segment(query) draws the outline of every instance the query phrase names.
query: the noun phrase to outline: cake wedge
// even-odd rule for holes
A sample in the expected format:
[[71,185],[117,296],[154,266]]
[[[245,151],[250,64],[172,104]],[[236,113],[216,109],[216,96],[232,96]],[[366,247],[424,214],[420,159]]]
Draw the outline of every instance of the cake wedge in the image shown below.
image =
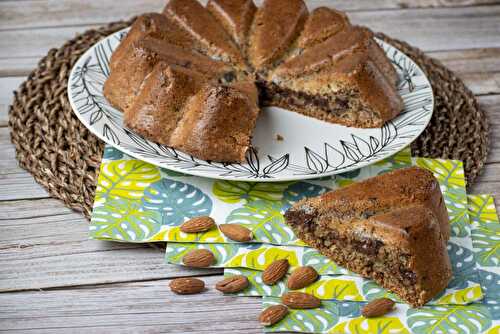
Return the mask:
[[291,207],[285,214],[286,222],[298,237],[310,246],[315,248],[338,264],[364,277],[372,279],[383,287],[393,292],[413,307],[422,306],[445,288],[451,279],[452,274],[450,260],[446,248],[450,233],[448,215],[438,183],[430,171],[416,167],[410,167],[393,171],[316,197],[303,200]]

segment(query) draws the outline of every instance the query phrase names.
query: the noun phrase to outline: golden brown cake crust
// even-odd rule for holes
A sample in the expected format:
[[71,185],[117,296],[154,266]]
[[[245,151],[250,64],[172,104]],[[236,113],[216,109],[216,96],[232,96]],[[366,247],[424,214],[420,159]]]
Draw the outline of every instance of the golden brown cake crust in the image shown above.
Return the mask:
[[[292,78],[298,76],[311,74],[323,70],[339,71],[339,68],[348,69],[352,68],[360,59],[371,59],[382,71],[387,80],[393,85],[396,83],[397,75],[392,65],[383,52],[373,39],[373,33],[367,28],[356,26],[349,26],[334,36],[319,44],[306,50],[301,54],[286,61],[276,68],[273,74],[273,79],[281,77]],[[341,60],[351,66],[336,67],[335,64]],[[364,55],[364,58],[354,58],[353,55],[359,53]]]
[[[296,92],[301,92],[311,95],[329,95],[335,97],[343,94],[351,96],[350,101],[354,102],[353,95],[361,101],[353,106],[350,118],[338,117],[328,111],[323,112],[320,118],[350,126],[367,127],[380,127],[387,121],[398,115],[403,108],[403,102],[396,89],[397,74],[392,65],[383,52],[373,39],[373,33],[365,27],[350,26],[321,43],[306,49],[300,54],[285,61],[269,74],[268,79],[277,85]],[[367,107],[371,110],[372,116],[365,116]],[[310,113],[307,108],[303,113]]]
[[249,60],[255,69],[261,70],[269,66],[286,52],[300,32],[307,17],[308,11],[306,6],[302,0],[289,0],[285,1],[279,0],[265,0],[262,6],[258,9],[253,22],[250,34],[250,43],[248,51]]
[[174,65],[169,67],[166,63],[159,62],[155,67],[151,73],[146,77],[134,102],[130,108],[125,111],[124,116],[124,124],[129,128],[146,138],[165,145],[170,145],[170,136],[177,126],[178,122],[182,118],[184,106],[189,98],[199,91],[210,78],[200,73],[180,67]]
[[304,28],[298,40],[298,46],[301,48],[307,48],[322,42],[344,29],[350,25],[349,19],[345,13],[337,10],[326,7],[318,7],[310,13],[309,17],[305,23]]
[[252,0],[209,0],[207,4],[207,8],[210,12],[220,23],[231,36],[241,49],[246,49],[248,32],[250,28],[255,13],[257,8],[256,7]]
[[251,136],[254,129],[259,110],[256,104],[245,94],[237,88],[225,85],[207,85],[190,100],[186,107],[183,117],[172,135],[170,146],[180,149],[201,159],[225,162],[241,161],[245,160],[245,154],[250,145]]
[[286,220],[300,239],[350,270],[373,279],[383,286],[390,289],[414,306],[421,306],[432,298],[446,287],[452,275],[451,266],[446,247],[450,232],[448,215],[439,186],[431,172],[417,167],[413,167],[393,171],[313,198],[300,201],[285,213]]
[[167,42],[187,49],[191,49],[197,43],[188,33],[183,30],[176,24],[170,20],[164,15],[156,13],[147,13],[141,15],[135,20],[125,38],[120,43],[116,50],[113,53],[110,60],[110,67],[112,71],[115,68],[120,59],[126,55],[128,50],[132,44],[148,36],[156,39],[163,40]]
[[408,167],[410,168],[399,169],[354,184],[325,194],[320,197],[310,199],[310,203],[318,206],[319,212],[327,212],[333,209],[337,212],[342,213],[346,213],[354,209],[358,212],[368,211],[373,212],[405,207],[419,204],[429,208],[436,216],[440,224],[440,229],[444,239],[448,241],[450,234],[450,229],[447,210],[444,203],[439,184],[431,172],[425,169],[417,167]]
[[104,95],[113,106],[123,111],[131,106],[145,77],[151,72],[156,64],[160,61],[170,65],[176,65],[192,69],[210,76],[215,76],[227,72],[231,72],[232,68],[221,62],[216,61],[195,52],[186,50],[177,46],[169,44],[164,41],[146,36],[129,46],[125,56],[118,59],[118,63],[106,81],[104,87]]
[[196,40],[200,43],[204,45],[210,55],[214,56],[223,60],[228,61],[240,67],[245,67],[245,63],[241,54],[237,47],[229,36],[210,13],[207,9],[202,6],[197,0],[170,0],[163,12],[166,15],[171,18],[176,22]]

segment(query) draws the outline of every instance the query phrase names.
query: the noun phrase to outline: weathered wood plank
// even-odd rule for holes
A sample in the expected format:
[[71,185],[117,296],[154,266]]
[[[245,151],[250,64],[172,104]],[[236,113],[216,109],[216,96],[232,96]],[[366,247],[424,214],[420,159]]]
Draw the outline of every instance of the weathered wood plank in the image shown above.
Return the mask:
[[17,76],[19,77],[23,77],[29,74],[37,65],[41,57],[19,57],[17,58],[0,58],[0,77],[13,77]]
[[98,27],[98,25],[85,25],[85,26],[48,28],[15,30],[9,30],[0,32],[0,58],[9,59],[21,57],[28,58],[41,57],[47,54],[49,49],[59,47],[66,41],[74,37],[79,33],[84,32],[85,30]]
[[471,190],[471,193],[482,194],[493,194],[497,199],[496,204],[498,210],[500,207],[500,129],[500,95],[492,95],[478,97],[480,106],[486,111],[490,126],[489,136],[490,140],[490,149],[488,159],[486,164]]
[[482,173],[478,178],[476,182],[471,189],[471,193],[476,194],[491,194],[495,196],[496,200],[496,206],[498,211],[500,208],[500,163],[490,163],[485,166]]
[[14,147],[10,141],[10,137],[9,128],[4,127],[0,129],[0,185],[0,200],[13,200],[18,199],[41,198],[49,197],[47,193],[33,178],[28,172],[20,168],[15,157],[15,151]]
[[148,280],[192,275],[221,273],[221,270],[192,270],[179,266],[164,264],[164,251],[161,247],[155,248],[147,245],[88,240],[88,223],[81,215],[66,208],[58,201],[53,199],[43,199],[41,200],[32,200],[0,202],[0,284],[0,291],[53,288],[67,286]]
[[428,55],[441,61],[447,67],[458,75],[475,95],[492,94],[500,94],[500,48],[489,48],[487,49],[476,49],[449,51],[440,51],[427,53]]
[[90,332],[97,330],[108,333],[127,332],[184,333],[262,333],[262,329],[256,320],[262,307],[260,298],[224,296],[213,288],[219,277],[205,277],[207,290],[201,294],[184,296],[175,295],[168,289],[169,280],[163,280],[122,284],[115,284],[50,291],[29,291],[21,293],[0,293],[0,321],[3,330],[10,332],[34,330],[45,333]]
[[[456,8],[416,9],[368,11],[352,12],[350,16],[354,23],[364,24],[377,31],[382,31],[393,37],[401,39],[419,47],[426,51],[466,49],[473,48],[500,47],[500,40],[497,35],[500,30],[500,5]],[[33,57],[42,57],[49,48],[58,46],[77,33],[97,25],[91,25],[53,27],[0,31],[0,58]]]
[[[121,0],[119,6],[113,1],[92,0],[88,1],[66,0],[53,1],[27,0],[20,5],[18,1],[0,1],[0,30],[50,27],[104,23],[118,20],[145,12],[159,12],[168,1],[162,0],[145,0],[141,1],[127,0]],[[333,3],[328,0],[308,0],[306,4],[311,8],[334,5],[338,9],[350,11],[358,11],[406,8],[439,7],[456,7],[489,4],[494,4],[496,0],[463,0],[459,1],[425,0],[416,1],[404,0],[384,0],[362,1],[338,0]],[[259,4],[263,1],[255,1]]]
[[25,77],[7,77],[5,78],[0,78],[0,126],[6,126],[8,121],[8,106],[12,103],[13,95],[13,91],[16,90],[19,85],[24,81]]

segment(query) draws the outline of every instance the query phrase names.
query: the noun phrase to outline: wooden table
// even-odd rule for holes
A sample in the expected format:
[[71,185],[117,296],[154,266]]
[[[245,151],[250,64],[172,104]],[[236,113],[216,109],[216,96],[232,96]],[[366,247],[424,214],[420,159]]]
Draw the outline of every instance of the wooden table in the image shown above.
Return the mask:
[[[261,307],[259,298],[238,298],[223,296],[212,288],[205,293],[193,296],[175,296],[168,289],[169,279],[181,276],[203,276],[209,288],[220,278],[222,270],[194,270],[163,264],[164,251],[147,246],[87,240],[88,222],[79,214],[73,212],[48,195],[33,179],[30,174],[18,167],[7,124],[7,111],[13,92],[50,48],[60,46],[66,40],[87,29],[147,11],[158,11],[164,6],[164,0],[90,0],[86,1],[68,0],[49,1],[45,0],[0,0],[0,331],[65,333],[70,332],[135,332],[258,333],[262,331],[256,319]],[[491,124],[491,144],[488,162],[478,182],[472,189],[474,193],[500,193],[500,1],[478,0],[418,0],[324,1],[309,1],[310,7],[327,4],[348,11],[353,22],[365,24],[374,29],[416,45],[456,72],[476,95]]]

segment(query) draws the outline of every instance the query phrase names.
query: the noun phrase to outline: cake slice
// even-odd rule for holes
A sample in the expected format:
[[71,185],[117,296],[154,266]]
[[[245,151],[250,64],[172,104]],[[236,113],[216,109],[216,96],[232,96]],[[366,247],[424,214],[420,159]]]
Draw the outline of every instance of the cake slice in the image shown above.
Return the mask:
[[210,78],[198,72],[173,65],[170,66],[162,62],[156,65],[151,73],[147,75],[132,106],[124,112],[124,123],[127,127],[148,139],[164,145],[169,145],[172,132],[174,131],[183,114],[183,109],[188,99],[200,90]]
[[410,167],[393,171],[316,197],[303,200],[297,203],[284,214],[286,222],[300,239],[340,265],[350,270],[374,281],[395,293],[402,299],[415,307],[423,305],[446,287],[452,276],[451,266],[446,247],[450,232],[448,216],[438,183],[430,171],[416,167]]
[[263,88],[263,105],[276,105],[327,121],[357,127],[379,127],[399,114],[403,107],[403,102],[396,89],[397,74],[392,65],[383,52],[373,39],[373,35],[368,29],[359,27],[348,27],[325,41],[314,46],[306,49],[300,54],[286,60],[268,75],[267,80],[260,83]]
[[256,86],[252,88],[253,82],[247,83],[236,83],[231,85],[219,84],[208,84],[187,102],[182,118],[171,136],[170,146],[177,148],[200,159],[224,162],[243,162],[247,151],[251,143],[251,138],[259,111],[256,101],[257,97]]
[[326,40],[344,29],[350,25],[347,15],[343,12],[326,7],[318,7],[311,12],[304,26],[304,28],[298,40],[298,47],[302,49],[313,46]]
[[234,70],[222,62],[211,59],[194,51],[187,50],[167,42],[146,36],[129,46],[125,56],[121,57],[115,69],[111,71],[109,78],[105,82],[103,91],[105,96],[112,106],[124,111],[131,106],[145,77],[151,72],[156,64],[161,61],[169,65],[175,65],[195,70],[209,76],[217,76],[225,74],[231,76]]
[[164,9],[163,13],[174,21],[187,32],[193,36],[193,38],[205,48],[207,53],[215,58],[228,62],[243,69],[246,67],[245,62],[238,48],[229,35],[225,32],[223,28],[205,7],[204,7],[196,0],[171,0]]
[[301,31],[308,14],[307,8],[302,0],[289,0],[285,1],[277,0],[264,0],[263,4],[257,11],[250,32],[248,51],[248,55],[250,62],[255,70],[262,72],[269,68],[274,66],[274,62],[278,61],[286,52],[297,38]]
[[256,7],[252,0],[209,0],[207,4],[207,8],[212,15],[214,16],[230,35],[240,48],[244,50],[246,48],[248,33],[256,11]]
[[132,44],[147,36],[179,46],[186,49],[192,49],[196,42],[189,34],[178,26],[178,25],[171,21],[164,15],[156,13],[147,13],[137,17],[126,36],[120,43],[112,55],[110,61],[110,66],[111,70],[114,70],[122,57],[125,57]]

